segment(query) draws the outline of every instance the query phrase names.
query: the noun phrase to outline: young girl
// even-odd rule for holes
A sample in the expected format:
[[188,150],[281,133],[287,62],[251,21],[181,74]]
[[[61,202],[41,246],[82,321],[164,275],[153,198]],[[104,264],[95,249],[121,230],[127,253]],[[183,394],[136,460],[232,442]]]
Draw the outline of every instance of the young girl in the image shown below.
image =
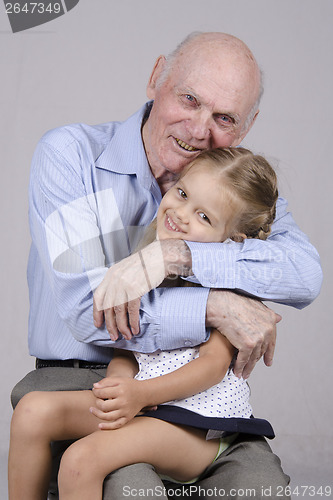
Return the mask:
[[[240,431],[274,437],[273,430],[267,421],[253,418],[249,398],[249,389],[246,381],[237,378],[229,367],[235,350],[222,334],[213,329],[208,341],[200,346],[147,354],[116,351],[107,371],[107,377],[91,391],[63,392],[33,392],[23,397],[13,414],[9,460],[9,500],[46,500],[51,466],[50,441],[77,439],[63,455],[59,475],[60,500],[101,500],[104,477],[116,469],[133,463],[144,462],[152,464],[158,473],[180,482],[193,482],[229,445]],[[241,147],[215,150],[201,154],[185,169],[178,181],[163,197],[155,222],[150,231],[157,239],[174,238],[202,242],[227,242],[228,238],[238,241],[248,238],[267,238],[275,215],[275,206],[278,194],[275,173],[265,159]],[[141,414],[141,410],[147,407],[158,407]],[[107,385],[107,402],[103,397]]]

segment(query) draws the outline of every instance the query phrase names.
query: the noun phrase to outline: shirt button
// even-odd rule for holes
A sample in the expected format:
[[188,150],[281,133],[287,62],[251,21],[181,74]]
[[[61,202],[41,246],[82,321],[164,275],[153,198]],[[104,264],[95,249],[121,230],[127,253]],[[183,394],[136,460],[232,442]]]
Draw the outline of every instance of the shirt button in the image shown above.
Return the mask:
[[193,346],[192,345],[192,341],[188,339],[187,338],[184,342],[184,346],[187,347]]

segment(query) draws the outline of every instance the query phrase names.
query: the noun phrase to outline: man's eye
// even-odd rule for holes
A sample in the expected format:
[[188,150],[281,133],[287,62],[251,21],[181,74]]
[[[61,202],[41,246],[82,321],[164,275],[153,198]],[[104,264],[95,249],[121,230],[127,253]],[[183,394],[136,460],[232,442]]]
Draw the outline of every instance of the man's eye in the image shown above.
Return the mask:
[[234,122],[232,118],[230,116],[226,115],[219,115],[219,121],[223,123],[224,124],[233,124]]
[[185,199],[187,198],[187,196],[185,192],[180,188],[178,188],[178,192],[181,197]]
[[192,104],[196,104],[196,102],[197,102],[195,97],[190,94],[184,94],[184,96],[183,97],[186,102]]
[[210,220],[206,214],[202,212],[200,212],[199,215],[202,219],[210,224]]

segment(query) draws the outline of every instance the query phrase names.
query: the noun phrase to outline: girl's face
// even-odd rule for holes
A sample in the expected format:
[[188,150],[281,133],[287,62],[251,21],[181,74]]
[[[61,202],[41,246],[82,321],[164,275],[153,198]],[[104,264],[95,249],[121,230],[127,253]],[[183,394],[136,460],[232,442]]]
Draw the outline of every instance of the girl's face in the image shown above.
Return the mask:
[[230,235],[234,214],[235,204],[227,189],[223,187],[223,181],[221,181],[221,175],[212,168],[200,162],[196,162],[164,196],[157,213],[157,234],[159,239],[168,239],[172,238],[200,242],[222,242]]

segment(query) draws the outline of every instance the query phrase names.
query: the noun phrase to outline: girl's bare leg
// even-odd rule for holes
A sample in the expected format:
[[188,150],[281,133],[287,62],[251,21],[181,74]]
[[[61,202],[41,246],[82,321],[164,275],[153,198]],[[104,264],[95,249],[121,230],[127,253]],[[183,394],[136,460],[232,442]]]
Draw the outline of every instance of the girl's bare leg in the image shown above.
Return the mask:
[[112,430],[100,430],[76,442],[67,449],[62,459],[58,478],[59,486],[60,500],[102,500],[104,478],[111,472],[123,466],[141,462],[152,464],[158,473],[162,473],[181,481],[187,481],[199,475],[212,461],[216,455],[219,445],[218,440],[205,440],[205,431],[175,425],[155,418],[140,417],[134,419],[120,429]]
[[32,392],[23,397],[15,409],[12,420],[8,468],[9,490],[9,500],[46,500],[51,470],[52,459],[50,446],[50,442],[53,441],[79,438],[97,430],[99,420],[89,412],[90,406],[94,405],[95,399],[90,391],[77,391],[69,392],[64,391],[60,392]]

